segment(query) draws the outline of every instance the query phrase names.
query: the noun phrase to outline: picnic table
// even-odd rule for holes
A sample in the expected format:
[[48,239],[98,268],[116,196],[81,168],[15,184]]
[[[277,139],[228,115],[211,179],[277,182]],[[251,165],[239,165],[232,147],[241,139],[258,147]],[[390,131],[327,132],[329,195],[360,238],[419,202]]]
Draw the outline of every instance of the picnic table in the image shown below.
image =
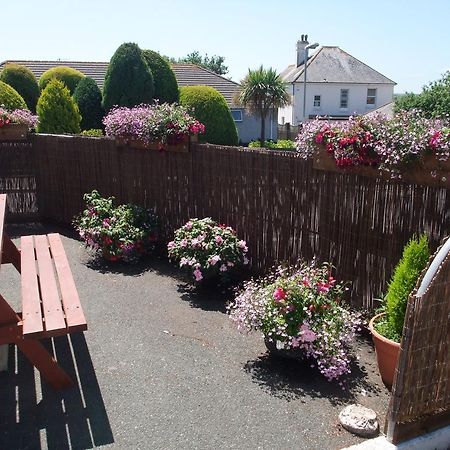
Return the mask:
[[15,344],[25,356],[40,372],[42,376],[55,390],[71,386],[72,380],[40,340],[87,330],[87,324],[66,255],[59,234],[55,233],[46,235],[26,236],[21,237],[20,251],[4,231],[7,198],[6,194],[0,194],[0,269],[3,264],[12,264],[21,276],[21,290],[22,312],[16,312],[0,293],[0,346]]

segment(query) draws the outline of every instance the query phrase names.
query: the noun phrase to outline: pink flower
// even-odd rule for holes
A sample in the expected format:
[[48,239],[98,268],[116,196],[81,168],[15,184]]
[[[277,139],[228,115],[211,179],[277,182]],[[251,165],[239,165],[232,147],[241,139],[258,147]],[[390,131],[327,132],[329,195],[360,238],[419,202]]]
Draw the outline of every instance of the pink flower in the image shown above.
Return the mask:
[[274,301],[278,303],[282,301],[286,298],[286,292],[281,288],[276,288],[273,294]]
[[176,246],[175,242],[174,241],[170,241],[172,242],[169,242],[167,246],[169,251],[170,250],[171,250],[175,248]]
[[220,260],[220,256],[216,255],[212,256],[209,260],[209,264],[213,266],[214,265]]
[[317,336],[315,332],[310,329],[308,324],[307,323],[303,323],[300,327],[300,338],[302,341],[306,343],[310,343],[316,340]]
[[317,285],[317,291],[320,293],[325,293],[329,292],[330,288],[330,284],[326,282],[318,282]]
[[246,244],[246,241],[242,240],[240,240],[237,245],[238,245],[238,246],[245,254],[248,250],[248,248]]
[[194,277],[197,282],[202,280],[203,278],[202,273],[199,269],[195,269],[193,273]]
[[223,243],[223,240],[221,236],[217,235],[215,238],[215,242],[220,245],[221,244]]
[[234,263],[230,261],[229,261],[226,263],[228,267],[234,267]]
[[180,246],[181,248],[185,248],[188,244],[188,241],[185,239],[184,239],[180,241]]
[[191,230],[193,226],[193,223],[190,221],[189,221],[185,224],[185,228],[188,230]]
[[249,264],[249,261],[247,257],[244,257],[243,260],[243,264],[245,265]]
[[223,263],[220,267],[220,271],[223,272],[227,271],[227,266],[224,264]]

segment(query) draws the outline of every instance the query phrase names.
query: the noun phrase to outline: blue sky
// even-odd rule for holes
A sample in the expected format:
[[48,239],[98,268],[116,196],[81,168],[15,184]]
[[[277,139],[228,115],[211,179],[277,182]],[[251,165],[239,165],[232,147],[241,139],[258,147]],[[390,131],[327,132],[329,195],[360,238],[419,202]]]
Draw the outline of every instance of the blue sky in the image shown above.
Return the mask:
[[224,56],[229,69],[229,76],[236,81],[242,80],[249,68],[255,68],[262,64],[281,71],[295,60],[295,44],[302,34],[308,34],[310,42],[318,42],[322,45],[336,45],[398,83],[394,92],[420,92],[423,85],[439,78],[446,70],[450,70],[450,0],[380,0],[376,1],[332,0],[286,0],[282,2],[259,0],[196,0],[134,1],[100,0],[44,1],[23,0],[2,2],[0,24],[0,61],[8,59],[78,60],[109,61],[116,48],[123,42],[135,42],[142,48],[148,48],[173,57],[179,57],[196,50],[203,54]]

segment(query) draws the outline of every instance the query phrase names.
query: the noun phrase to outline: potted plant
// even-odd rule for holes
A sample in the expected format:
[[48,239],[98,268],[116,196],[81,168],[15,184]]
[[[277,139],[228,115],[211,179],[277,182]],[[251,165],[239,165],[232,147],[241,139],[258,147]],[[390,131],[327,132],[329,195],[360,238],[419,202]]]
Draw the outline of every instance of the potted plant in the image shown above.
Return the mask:
[[153,211],[133,204],[125,204],[114,207],[114,197],[102,198],[98,192],[95,190],[83,197],[86,203],[86,208],[79,216],[74,219],[74,224],[80,236],[88,247],[108,261],[136,262],[139,258],[153,249],[157,240],[157,220]]
[[205,129],[204,125],[191,116],[183,106],[165,103],[161,105],[157,103],[151,105],[140,105],[132,108],[122,107],[113,108],[103,120],[106,135],[115,138],[120,145],[128,144],[135,147],[144,149],[173,150],[188,149],[189,138],[196,138],[199,133],[204,133]]
[[360,329],[361,321],[360,314],[348,310],[341,300],[346,288],[343,283],[338,283],[331,273],[331,266],[327,263],[320,265],[302,263],[295,267],[280,267],[270,275],[256,280],[248,280],[229,307],[230,318],[236,323],[239,330],[245,332],[258,329],[263,333],[268,350],[283,356],[305,359],[319,370],[328,381],[337,379],[350,372],[351,343],[355,336],[355,332]]
[[428,239],[425,234],[418,238],[414,237],[408,242],[404,248],[402,256],[398,264],[395,268],[385,296],[381,311],[370,320],[369,326],[375,347],[380,374],[383,381],[388,387],[392,386],[400,348],[400,344],[408,299],[415,286],[420,275],[426,266],[429,258]]
[[26,140],[28,131],[29,131],[35,128],[38,122],[38,117],[32,114],[29,110],[23,109],[17,109],[10,111],[0,105],[0,140]]
[[168,254],[171,259],[179,262],[179,266],[187,271],[197,284],[201,284],[206,280],[227,280],[233,272],[250,262],[247,257],[248,248],[246,242],[238,238],[234,230],[228,226],[219,224],[210,218],[199,219],[195,218],[190,220],[175,232],[174,240],[168,243]]

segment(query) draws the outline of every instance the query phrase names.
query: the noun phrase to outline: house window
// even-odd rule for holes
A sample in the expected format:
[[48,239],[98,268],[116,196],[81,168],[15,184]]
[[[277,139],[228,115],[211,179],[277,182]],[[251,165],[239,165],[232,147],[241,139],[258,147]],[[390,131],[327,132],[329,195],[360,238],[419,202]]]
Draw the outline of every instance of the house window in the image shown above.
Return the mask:
[[231,114],[235,122],[242,122],[242,110],[235,109],[237,110],[231,110]]
[[320,108],[321,104],[321,96],[319,95],[315,95],[314,98],[314,102],[313,104],[315,108]]
[[372,107],[370,106],[375,106],[376,102],[376,95],[377,89],[375,88],[368,88],[367,91],[367,106]]
[[341,89],[340,94],[340,108],[345,109],[349,108],[348,107],[348,102],[349,90],[347,89]]

